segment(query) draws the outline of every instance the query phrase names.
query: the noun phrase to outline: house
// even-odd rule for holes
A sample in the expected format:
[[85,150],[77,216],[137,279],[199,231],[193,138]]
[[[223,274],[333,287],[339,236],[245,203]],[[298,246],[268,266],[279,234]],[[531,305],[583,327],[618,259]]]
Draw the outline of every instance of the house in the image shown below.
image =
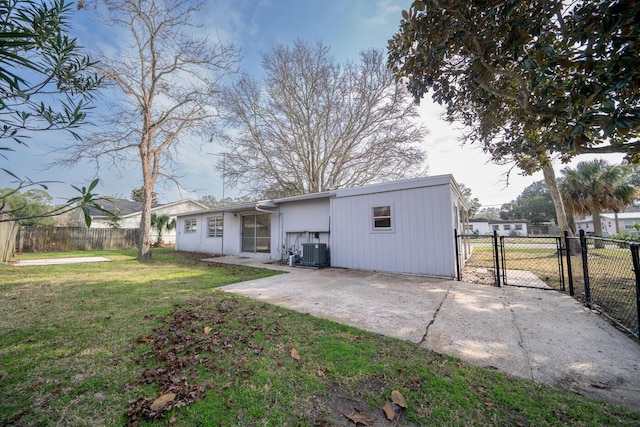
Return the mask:
[[[91,228],[139,228],[142,214],[142,203],[119,199],[109,199],[100,201],[101,207],[117,215],[117,220],[94,208],[90,208],[90,214],[92,219]],[[176,215],[191,212],[200,211],[208,207],[196,201],[189,199],[183,200],[166,204],[158,204],[152,205],[151,212],[160,215],[167,214],[172,219],[176,218]],[[166,231],[163,231],[162,238],[165,243],[175,243],[176,235],[176,230]],[[150,234],[153,242],[157,235],[156,231],[152,229]]]
[[[640,212],[627,212],[617,214],[617,224],[616,221],[616,214],[612,213],[601,213],[601,229],[604,236],[619,234],[627,235],[630,234],[636,234],[637,232],[633,225],[636,224],[640,224]],[[576,229],[578,230],[582,229],[588,234],[593,234],[595,231],[592,217],[589,216],[585,218],[575,221]]]
[[[461,229],[467,218],[467,208],[458,186],[451,175],[441,175],[309,194],[218,208],[178,215],[176,249],[214,254],[243,256],[285,261],[300,255],[305,263],[317,256],[323,261],[326,254],[320,253],[326,248],[327,262],[336,267],[454,278],[456,269],[454,229]],[[314,252],[305,254],[304,249]]]
[[510,236],[519,235],[524,236],[528,235],[528,221],[524,220],[498,220],[478,218],[469,219],[468,230],[468,234],[487,235],[492,235],[496,231],[503,236]]

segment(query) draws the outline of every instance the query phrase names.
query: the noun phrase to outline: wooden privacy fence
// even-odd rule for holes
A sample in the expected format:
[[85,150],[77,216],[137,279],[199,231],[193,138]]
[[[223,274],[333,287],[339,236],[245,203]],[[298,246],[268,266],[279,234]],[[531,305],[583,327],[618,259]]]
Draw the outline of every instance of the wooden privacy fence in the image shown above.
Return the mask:
[[103,228],[88,229],[81,227],[29,227],[21,226],[16,241],[16,252],[24,253],[29,252],[43,252],[85,250],[103,250],[135,248],[141,231],[137,228],[123,228],[119,229]]

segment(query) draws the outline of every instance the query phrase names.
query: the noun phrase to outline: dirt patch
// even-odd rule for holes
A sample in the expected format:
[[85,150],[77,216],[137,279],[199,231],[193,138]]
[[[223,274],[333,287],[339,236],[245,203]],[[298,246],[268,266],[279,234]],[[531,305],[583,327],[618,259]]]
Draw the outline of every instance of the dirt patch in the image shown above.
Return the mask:
[[495,286],[495,276],[494,269],[490,268],[465,267],[462,272],[461,276],[463,282],[485,285]]
[[372,408],[366,401],[343,394],[346,390],[342,390],[336,386],[329,395],[321,396],[313,396],[309,401],[309,409],[307,413],[310,419],[316,419],[314,425],[323,427],[328,426],[364,426],[368,425],[373,426],[396,426],[411,427],[420,425],[406,420],[404,412],[401,408],[395,407],[397,412],[395,417],[392,422],[386,416],[382,408]]

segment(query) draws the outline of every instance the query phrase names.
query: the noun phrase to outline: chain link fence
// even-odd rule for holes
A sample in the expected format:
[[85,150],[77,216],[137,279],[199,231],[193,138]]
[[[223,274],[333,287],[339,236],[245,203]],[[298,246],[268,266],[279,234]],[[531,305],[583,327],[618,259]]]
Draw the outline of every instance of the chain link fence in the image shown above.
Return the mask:
[[597,310],[610,319],[620,327],[639,338],[640,332],[640,319],[638,310],[640,306],[640,267],[637,263],[639,244],[604,238],[589,237],[582,234],[578,237],[565,237],[566,245],[569,249],[567,256],[567,268],[568,292],[589,307]]
[[500,236],[496,233],[492,236],[456,236],[456,242],[467,240],[470,246],[469,254],[460,265],[464,266],[458,274],[458,280],[501,286],[518,286],[551,289],[568,293],[589,307],[603,314],[618,326],[636,337],[640,337],[640,258],[639,254],[640,244],[603,238],[588,237],[582,232],[579,237],[559,236],[532,237]]

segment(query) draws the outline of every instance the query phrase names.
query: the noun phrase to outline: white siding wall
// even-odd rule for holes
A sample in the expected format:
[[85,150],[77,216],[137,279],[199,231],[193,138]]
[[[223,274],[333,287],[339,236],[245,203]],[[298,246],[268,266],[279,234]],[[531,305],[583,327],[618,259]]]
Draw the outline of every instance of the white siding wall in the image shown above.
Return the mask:
[[[271,255],[273,259],[281,259],[283,245],[286,251],[292,248],[302,254],[302,243],[324,243],[329,244],[330,214],[330,202],[328,197],[325,198],[286,203],[281,205],[280,210],[280,216],[279,231],[274,226],[271,232],[276,231],[274,243],[277,243],[277,252]],[[314,237],[318,232],[318,238]],[[274,248],[272,245],[272,253]]]
[[241,255],[241,214],[225,213],[224,216],[224,255]]
[[[224,222],[223,237],[208,237],[208,217],[221,215],[223,213],[204,213],[191,216],[180,217],[178,220],[177,233],[176,250],[198,252],[210,254],[239,255],[244,255],[259,258],[270,258],[279,259],[278,242],[274,240],[274,234],[278,227],[278,213],[272,215],[271,233],[272,237],[271,246],[271,254],[255,253],[241,253],[242,238],[241,234],[242,216],[246,214],[256,214],[255,210],[254,211],[240,212],[236,213],[228,212],[224,212]],[[197,229],[195,233],[185,233],[185,220],[197,218]]]
[[324,232],[329,231],[330,202],[328,196],[327,198],[287,203],[280,206],[280,212],[283,218],[284,232],[298,232],[305,231]]
[[[455,249],[453,243],[453,228],[452,197],[449,183],[437,186],[334,198],[331,203],[331,265],[337,267],[448,277],[455,277]],[[382,231],[372,231],[372,207],[392,205],[393,232]]]
[[[230,227],[227,226],[227,218],[231,215],[225,212],[224,217],[224,222],[223,237],[208,237],[208,217],[213,216],[219,216],[219,214],[202,214],[179,218],[177,222],[176,233],[177,233],[176,246],[176,250],[185,251],[198,252],[210,254],[222,254],[222,249],[223,239],[226,239]],[[185,222],[189,219],[197,219],[196,232],[185,232]],[[225,241],[225,250],[227,245]]]

